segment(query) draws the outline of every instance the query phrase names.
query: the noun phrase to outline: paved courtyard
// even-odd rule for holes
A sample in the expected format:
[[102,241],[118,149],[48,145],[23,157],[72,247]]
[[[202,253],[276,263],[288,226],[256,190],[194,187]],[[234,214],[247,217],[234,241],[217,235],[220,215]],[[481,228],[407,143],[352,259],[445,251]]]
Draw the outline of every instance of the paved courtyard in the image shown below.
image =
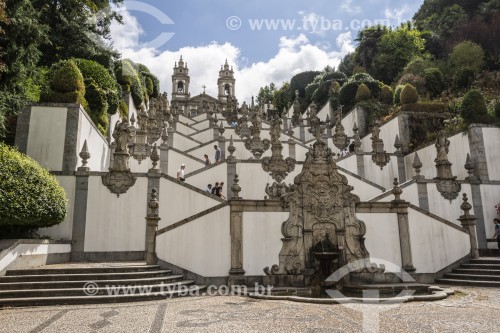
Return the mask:
[[[416,302],[402,304],[380,305],[329,305],[298,303],[283,301],[266,301],[234,296],[230,297],[225,296],[180,298],[149,302],[95,305],[13,308],[0,310],[0,332],[12,333],[45,332],[83,333],[88,332],[237,332],[315,332],[319,333],[336,332],[500,332],[500,289],[458,287],[459,292],[445,300],[430,303]],[[379,322],[377,326],[377,313]]]

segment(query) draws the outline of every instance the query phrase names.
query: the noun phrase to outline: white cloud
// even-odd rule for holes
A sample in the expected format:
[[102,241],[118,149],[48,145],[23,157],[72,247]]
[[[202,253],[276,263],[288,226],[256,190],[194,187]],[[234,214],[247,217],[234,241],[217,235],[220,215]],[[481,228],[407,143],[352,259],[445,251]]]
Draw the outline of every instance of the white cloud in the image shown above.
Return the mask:
[[193,47],[184,47],[176,51],[168,51],[158,52],[152,48],[137,48],[137,41],[142,31],[136,20],[126,18],[124,26],[113,26],[111,32],[115,45],[124,57],[144,64],[160,79],[162,91],[166,91],[170,96],[172,68],[181,55],[188,65],[191,79],[190,88],[192,96],[202,93],[203,85],[207,86],[207,93],[213,96],[217,96],[217,81],[219,68],[227,58],[230,65],[234,66],[236,82],[236,95],[240,102],[250,101],[252,95],[256,95],[260,87],[273,82],[279,86],[284,82],[290,80],[293,75],[307,70],[322,70],[326,65],[337,66],[344,55],[353,50],[353,45],[350,32],[340,34],[336,41],[339,51],[329,52],[320,45],[313,45],[305,35],[301,34],[293,38],[281,37],[277,54],[267,61],[251,63],[240,52],[239,48],[229,43],[222,44],[215,42],[205,45]]
[[314,34],[320,36],[325,36],[328,29],[324,28],[321,26],[323,22],[324,18],[318,14],[314,12],[310,12],[308,13],[304,11],[299,11],[298,14],[302,16],[301,21],[302,19],[302,29],[310,34]]
[[397,26],[398,25],[402,22],[403,22],[403,16],[408,13],[410,12],[411,8],[407,5],[403,5],[403,6],[399,8],[389,9],[385,9],[384,14],[387,19],[394,20]]
[[342,4],[340,8],[341,10],[350,14],[358,14],[361,12],[361,8],[362,7],[353,5],[353,0],[345,0]]

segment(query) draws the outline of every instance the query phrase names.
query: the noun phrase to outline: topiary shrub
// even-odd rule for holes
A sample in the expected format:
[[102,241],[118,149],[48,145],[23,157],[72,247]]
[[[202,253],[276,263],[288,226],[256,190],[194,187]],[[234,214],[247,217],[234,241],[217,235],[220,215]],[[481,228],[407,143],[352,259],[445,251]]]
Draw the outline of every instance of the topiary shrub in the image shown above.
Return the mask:
[[406,84],[404,88],[402,89],[400,97],[400,104],[403,105],[408,104],[417,103],[419,96],[416,89],[410,84]]
[[76,103],[80,104],[85,108],[89,107],[84,97],[85,93],[85,86],[83,76],[73,60],[65,60],[55,64],[48,70],[46,84],[40,96],[40,102],[57,103]]
[[67,211],[67,201],[65,191],[58,183],[56,178],[43,168],[34,160],[19,152],[14,148],[0,142],[0,232],[3,236],[17,232],[24,234],[35,229],[52,226],[61,223],[65,219]]
[[424,71],[425,87],[432,97],[435,97],[441,94],[445,87],[444,76],[439,68],[429,68]]
[[467,125],[474,123],[485,123],[489,122],[486,103],[482,95],[479,91],[475,90],[470,90],[464,97],[462,103],[460,107],[460,114],[463,119]]
[[370,99],[371,98],[371,94],[369,89],[366,84],[362,83],[363,84],[360,84],[357,90],[355,98],[356,102],[358,102]]
[[402,76],[398,81],[398,85],[404,85],[409,84],[416,88],[418,94],[422,95],[425,94],[426,90],[426,81],[424,77],[410,73],[407,73]]
[[71,60],[67,60],[57,64],[54,66],[54,70],[49,74],[51,78],[51,87],[54,91],[63,93],[66,92],[79,92],[84,94],[85,90],[84,79],[82,74],[75,62]]
[[386,85],[384,85],[381,90],[380,96],[379,99],[382,103],[389,105],[392,104],[393,100],[393,91],[391,87]]
[[361,85],[357,82],[348,82],[342,86],[339,92],[339,100],[340,104],[346,106],[350,105],[354,105],[356,93],[359,85]]
[[404,86],[405,85],[398,85],[395,90],[394,93],[394,104],[399,105],[400,103],[400,99],[401,91],[403,90]]
[[330,95],[337,94],[339,91],[341,87],[339,83],[340,82],[334,81],[333,81],[330,88]]

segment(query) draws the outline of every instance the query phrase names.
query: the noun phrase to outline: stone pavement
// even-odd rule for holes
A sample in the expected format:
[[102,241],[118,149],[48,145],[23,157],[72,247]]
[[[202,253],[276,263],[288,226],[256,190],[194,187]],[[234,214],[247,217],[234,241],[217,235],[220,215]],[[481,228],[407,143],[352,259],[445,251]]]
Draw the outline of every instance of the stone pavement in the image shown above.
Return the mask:
[[[4,309],[0,311],[0,332],[10,333],[53,332],[77,333],[96,332],[100,333],[137,332],[263,332],[306,332],[310,333],[361,332],[500,332],[500,289],[488,288],[457,287],[458,293],[444,300],[430,303],[419,302],[385,305],[329,305],[257,300],[235,296],[194,297],[170,299],[149,302],[93,305],[19,308]],[[377,326],[377,313],[381,314]]]

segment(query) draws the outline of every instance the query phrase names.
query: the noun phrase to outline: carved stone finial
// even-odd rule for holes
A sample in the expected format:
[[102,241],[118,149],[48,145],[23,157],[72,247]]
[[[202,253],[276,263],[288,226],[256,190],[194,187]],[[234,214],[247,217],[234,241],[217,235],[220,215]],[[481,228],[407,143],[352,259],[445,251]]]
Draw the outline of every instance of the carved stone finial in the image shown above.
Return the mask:
[[394,178],[392,193],[395,197],[396,198],[392,201],[394,202],[398,202],[403,201],[400,197],[403,191],[402,190],[399,185],[398,178]]
[[133,112],[132,115],[130,119],[130,121],[131,125],[135,127],[135,121],[136,123],[135,115]]
[[166,124],[163,128],[161,139],[162,139],[162,145],[166,145],[167,144],[168,136],[167,127]]
[[154,187],[151,192],[151,197],[149,201],[148,206],[150,210],[150,212],[148,215],[151,217],[156,217],[158,216],[158,212],[159,204],[157,197],[157,191]]
[[419,158],[418,154],[416,151],[414,157],[412,165],[413,169],[414,167],[415,173],[415,177],[421,177],[420,173],[423,165]]
[[386,165],[389,163],[390,159],[389,155],[386,152],[384,148],[384,143],[380,136],[380,121],[376,120],[373,124],[371,131],[372,135],[370,139],[372,140],[372,161],[382,169]]
[[90,169],[91,168],[87,167],[88,160],[91,156],[88,150],[87,141],[88,140],[85,140],[81,151],[79,154],[79,155],[82,160],[82,166],[78,168],[78,171],[90,171]]
[[474,174],[474,172],[475,166],[469,153],[467,153],[466,162],[464,166],[468,173],[468,175],[465,179],[470,181],[474,181],[478,179],[477,178]]
[[465,193],[464,192],[462,198],[463,202],[460,207],[464,212],[463,216],[470,216],[472,215],[468,212],[472,209],[472,205],[469,203],[468,202],[467,194]]
[[239,192],[241,191],[241,188],[238,183],[239,183],[239,177],[236,173],[233,180],[233,186],[232,184],[231,189],[233,193],[232,199],[236,200],[240,200],[243,199],[239,196]]
[[231,135],[230,139],[230,143],[227,149],[229,151],[230,155],[231,156],[227,157],[228,160],[232,160],[236,157],[233,156],[233,154],[236,150],[236,149],[233,142],[233,136]]
[[261,139],[260,136],[261,129],[260,131],[262,121],[261,121],[258,111],[252,114],[251,120],[252,124],[250,129],[251,133],[251,137],[244,140],[245,145],[246,149],[250,150],[255,158],[259,159],[265,151],[269,149],[271,142],[267,139]]
[[153,146],[153,147],[150,158],[152,161],[152,167],[149,172],[154,171],[158,171],[157,166],[159,159],[160,161],[160,156],[159,156],[157,147],[156,142]]
[[221,136],[222,136],[225,131],[223,123],[223,121],[221,120],[218,130]]
[[402,152],[401,151],[401,149],[403,145],[402,144],[398,134],[397,134],[395,139],[394,146],[396,149],[396,153]]

